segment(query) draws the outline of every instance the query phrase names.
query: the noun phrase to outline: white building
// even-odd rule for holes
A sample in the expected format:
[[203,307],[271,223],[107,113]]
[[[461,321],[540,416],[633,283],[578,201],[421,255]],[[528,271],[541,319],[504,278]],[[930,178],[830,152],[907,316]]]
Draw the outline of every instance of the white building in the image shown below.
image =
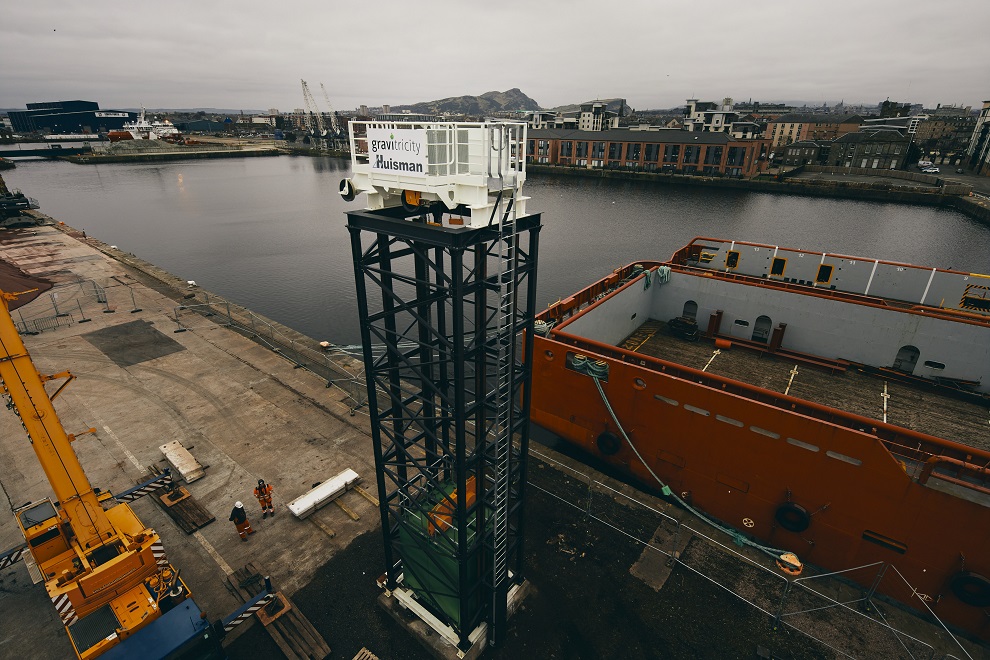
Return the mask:
[[598,131],[607,130],[613,128],[618,128],[619,114],[608,110],[606,103],[596,101],[586,104],[582,104],[580,114],[578,118],[578,130],[585,131]]

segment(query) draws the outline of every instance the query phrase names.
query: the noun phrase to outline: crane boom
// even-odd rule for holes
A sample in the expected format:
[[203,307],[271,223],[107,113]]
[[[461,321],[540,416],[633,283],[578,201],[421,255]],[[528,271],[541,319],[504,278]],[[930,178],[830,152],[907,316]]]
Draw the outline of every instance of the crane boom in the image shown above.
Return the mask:
[[[175,616],[164,616],[189,597],[188,589],[168,561],[158,533],[144,525],[125,503],[103,509],[112,495],[95,491],[71,445],[75,437],[65,432],[51,400],[74,378],[68,371],[45,377],[38,372],[9,313],[8,302],[18,295],[0,291],[0,391],[21,421],[56,498],[30,503],[14,511],[30,552],[45,581],[45,586],[79,659],[88,660],[116,648],[141,630],[155,628],[143,638],[154,639],[157,650],[176,648],[194,639],[214,645],[208,626],[195,621],[177,626]],[[136,640],[124,652],[125,657],[145,657],[151,653]],[[62,378],[67,380],[50,397],[44,382]],[[189,612],[196,606],[190,602]]]
[[[309,115],[313,115],[317,124],[317,128],[318,132],[316,136],[322,138],[326,136],[326,131],[321,113],[319,112],[314,99],[305,80],[301,80],[304,99],[305,104]],[[312,135],[313,132],[312,123],[307,116],[307,125]]]
[[307,128],[307,132],[311,135],[313,134],[313,127],[312,118],[313,110],[310,105],[309,98],[310,96],[307,83],[304,79],[301,79],[301,84],[305,108],[304,119]]
[[[74,522],[73,531],[81,546],[88,549],[104,543],[114,536],[113,529],[70,443],[74,440],[74,436],[67,434],[61,424],[45,388],[43,379],[34,366],[7,310],[7,302],[17,296],[3,293],[5,314],[0,314],[0,377],[4,384],[4,391],[20,415],[22,423],[32,441],[32,445],[58,501],[66,515]],[[60,375],[71,379],[71,375],[66,372]]]
[[329,98],[327,91],[322,81],[320,84],[326,103],[329,113],[328,115],[331,123],[331,127],[334,137],[339,136],[341,132],[339,123],[334,109]]

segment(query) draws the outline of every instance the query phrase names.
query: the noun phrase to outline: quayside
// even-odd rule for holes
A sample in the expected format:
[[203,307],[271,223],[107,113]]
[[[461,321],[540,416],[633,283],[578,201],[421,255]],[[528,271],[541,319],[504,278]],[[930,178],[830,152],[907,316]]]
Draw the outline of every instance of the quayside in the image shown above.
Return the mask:
[[914,588],[886,594],[918,610],[930,610],[949,625],[985,640],[990,639],[990,557],[986,551],[990,540],[990,278],[984,275],[711,238],[696,238],[667,261],[630,263],[538,315],[533,364],[533,421],[653,488],[667,487],[672,496],[741,531],[747,538],[797,554],[801,560],[834,572],[883,561],[897,569]]

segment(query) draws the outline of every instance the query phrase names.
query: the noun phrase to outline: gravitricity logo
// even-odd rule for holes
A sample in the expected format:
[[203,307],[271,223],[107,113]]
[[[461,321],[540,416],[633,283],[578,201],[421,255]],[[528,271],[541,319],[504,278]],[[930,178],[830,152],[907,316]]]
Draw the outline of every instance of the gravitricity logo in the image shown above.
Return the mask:
[[421,150],[421,145],[419,141],[404,139],[396,140],[394,133],[391,133],[388,140],[371,140],[371,149],[372,153],[377,153],[383,151],[392,151],[394,152],[403,151],[419,155]]

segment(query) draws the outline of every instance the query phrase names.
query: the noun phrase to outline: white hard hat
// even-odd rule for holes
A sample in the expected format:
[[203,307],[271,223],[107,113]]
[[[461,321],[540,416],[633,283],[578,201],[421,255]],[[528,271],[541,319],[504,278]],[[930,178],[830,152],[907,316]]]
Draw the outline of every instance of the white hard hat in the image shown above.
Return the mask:
[[236,502],[235,503],[235,508],[243,508],[243,506],[242,502],[238,501]]

